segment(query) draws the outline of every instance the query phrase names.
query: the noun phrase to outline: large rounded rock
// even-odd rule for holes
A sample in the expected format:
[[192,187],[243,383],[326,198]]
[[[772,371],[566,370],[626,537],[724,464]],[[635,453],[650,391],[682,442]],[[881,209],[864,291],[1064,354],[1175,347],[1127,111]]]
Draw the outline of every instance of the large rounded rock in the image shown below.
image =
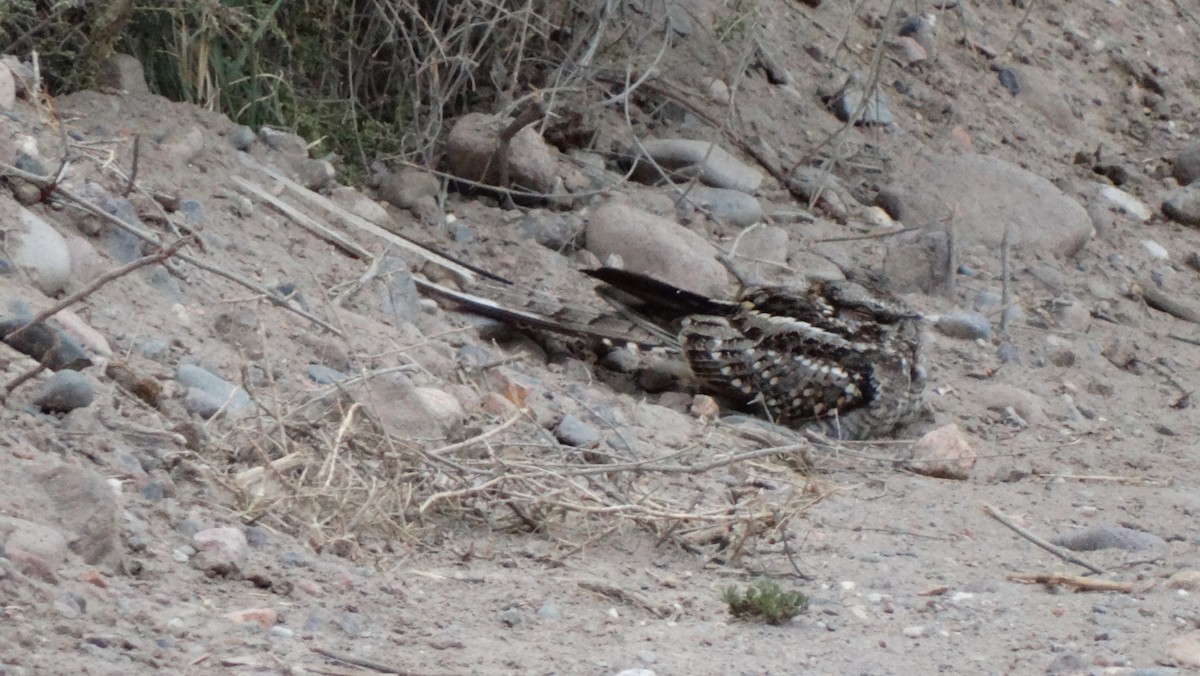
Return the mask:
[[[494,156],[499,146],[499,135],[511,121],[482,113],[470,113],[459,119],[452,128],[447,139],[446,159],[449,171],[460,178],[494,185],[499,182],[499,163]],[[552,193],[557,175],[557,161],[551,149],[533,127],[524,127],[512,137],[508,150],[509,177],[514,187],[545,194]]]
[[53,374],[43,383],[40,391],[34,402],[42,411],[49,413],[67,413],[73,410],[89,406],[95,398],[95,393],[91,380],[83,373],[71,370],[61,370]]
[[96,471],[80,466],[63,464],[48,468],[31,468],[13,478],[28,485],[40,487],[40,491],[27,493],[29,514],[37,514],[68,536],[69,548],[89,565],[101,565],[114,570],[119,569],[124,551],[120,540],[123,513],[107,479]]
[[628,270],[649,275],[684,289],[702,294],[719,296],[726,295],[729,279],[725,268],[717,259],[717,250],[701,237],[672,221],[648,213],[618,201],[611,201],[596,210],[588,221],[585,232],[586,248],[602,260],[613,255],[619,256]]
[[[653,161],[676,177],[685,178],[698,174],[700,181],[712,187],[730,189],[752,194],[759,188],[763,179],[762,173],[740,161],[724,149],[707,141],[678,139],[661,139],[644,141],[642,147]],[[656,182],[662,178],[659,172],[651,163],[639,162],[634,175],[641,180]]]
[[[47,295],[54,295],[64,290],[70,280],[71,264],[68,246],[63,236],[48,223],[35,213],[19,206],[16,210],[16,223],[6,226],[17,230],[8,235],[8,251],[12,262],[26,273],[34,285]],[[6,225],[9,219],[0,215],[0,226]]]
[[896,219],[910,226],[934,226],[941,228],[952,221],[959,243],[999,247],[1007,227],[1013,247],[1047,252],[1066,258],[1077,253],[1093,234],[1093,226],[1085,209],[1044,178],[1001,159],[980,155],[947,156],[937,155],[919,162],[880,194],[879,203]]

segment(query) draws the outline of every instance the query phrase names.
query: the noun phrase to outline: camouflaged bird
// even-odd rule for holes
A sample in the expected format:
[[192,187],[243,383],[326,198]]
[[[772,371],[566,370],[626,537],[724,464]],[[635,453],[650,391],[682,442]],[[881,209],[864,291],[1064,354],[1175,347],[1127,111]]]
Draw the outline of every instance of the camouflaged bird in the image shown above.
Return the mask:
[[[903,304],[850,281],[819,281],[802,290],[779,286],[747,286],[735,300],[718,300],[680,289],[650,277],[611,267],[584,272],[604,283],[596,291],[616,307],[626,309],[665,344],[679,350],[702,390],[728,402],[732,407],[759,415],[779,425],[817,430],[837,439],[863,439],[890,435],[916,418],[922,408],[925,379],[921,361],[921,317]],[[514,309],[426,284],[427,290],[452,298],[471,311],[527,327],[618,342],[633,338]]]

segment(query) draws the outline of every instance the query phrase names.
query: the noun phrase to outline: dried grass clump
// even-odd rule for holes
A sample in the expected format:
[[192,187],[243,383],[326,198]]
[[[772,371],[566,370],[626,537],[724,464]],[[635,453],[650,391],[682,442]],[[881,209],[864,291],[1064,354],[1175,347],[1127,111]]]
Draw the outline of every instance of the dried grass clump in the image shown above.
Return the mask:
[[433,543],[465,525],[501,531],[535,533],[557,544],[557,557],[563,560],[612,535],[640,529],[658,539],[729,562],[769,541],[779,543],[789,522],[823,497],[783,463],[769,468],[776,483],[800,482],[788,489],[772,492],[729,489],[718,479],[731,465],[751,463],[762,469],[771,457],[800,451],[800,447],[763,449],[736,455],[716,455],[701,447],[634,460],[561,447],[550,441],[524,409],[506,420],[488,422],[481,433],[458,442],[440,446],[392,438],[349,398],[335,390],[313,394],[306,402],[272,412],[266,407],[219,443],[235,460],[219,480],[234,492],[245,520],[305,538],[312,547],[356,559],[392,552],[397,544]]

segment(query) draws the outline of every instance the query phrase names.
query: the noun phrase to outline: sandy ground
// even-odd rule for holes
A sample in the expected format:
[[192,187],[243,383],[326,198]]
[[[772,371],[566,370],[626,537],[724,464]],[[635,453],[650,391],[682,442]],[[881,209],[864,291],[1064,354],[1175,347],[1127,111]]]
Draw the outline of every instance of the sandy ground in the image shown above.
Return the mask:
[[[203,257],[263,286],[294,283],[317,316],[330,318],[346,335],[340,339],[224,280],[184,268],[184,281],[136,274],[109,284],[75,309],[137,373],[162,384],[157,409],[136,401],[99,372],[97,403],[64,416],[41,415],[31,406],[38,385],[20,387],[0,412],[0,514],[65,534],[65,544],[32,554],[11,545],[0,572],[0,673],[414,673],[613,674],[638,667],[664,674],[1163,673],[1200,666],[1196,603],[1167,579],[1196,568],[1200,501],[1193,392],[1200,359],[1195,327],[1127,295],[1128,284],[1158,273],[1176,298],[1192,302],[1197,273],[1183,262],[1200,248],[1200,233],[1155,216],[1143,223],[1113,212],[1097,217],[1098,233],[1070,260],[1030,250],[1014,251],[1012,295],[1022,314],[1004,337],[960,341],[931,331],[927,346],[930,415],[910,436],[952,422],[965,432],[979,458],[966,481],[929,478],[898,465],[905,439],[809,451],[815,466],[799,471],[785,458],[765,455],[699,474],[651,473],[612,480],[628,493],[745,516],[718,522],[721,536],[683,546],[662,521],[629,510],[607,519],[565,511],[531,534],[495,499],[449,501],[417,519],[402,498],[395,524],[341,517],[319,524],[286,501],[253,504],[236,486],[238,473],[284,455],[273,443],[252,441],[269,415],[202,420],[185,411],[175,371],[191,355],[235,382],[258,383],[255,398],[286,408],[318,389],[304,374],[310,362],[347,370],[404,367],[415,385],[453,394],[466,409],[461,420],[407,443],[430,450],[487,433],[507,418],[484,400],[517,384],[542,423],[566,413],[582,416],[607,439],[624,435],[633,456],[673,454],[690,466],[780,442],[688,414],[688,396],[645,393],[628,377],[521,338],[493,346],[470,319],[426,303],[412,322],[388,317],[384,291],[373,285],[336,311],[329,300],[367,269],[258,201],[248,218],[233,213],[235,174],[272,188],[273,182],[241,161],[228,140],[237,127],[219,115],[160,99],[88,92],[59,99],[67,127],[88,142],[70,183],[120,184],[100,169],[109,152],[127,158],[133,133],[155,140],[142,165],[142,188],[197,200],[205,212]],[[1025,10],[999,1],[937,11],[936,48],[924,64],[907,68],[887,59],[881,79],[897,124],[850,131],[841,178],[853,196],[866,200],[923,155],[975,151],[1028,168],[1087,207],[1106,178],[1092,170],[1097,163],[1126,171],[1121,188],[1155,210],[1174,186],[1168,163],[1196,129],[1199,21],[1179,4],[1087,1]],[[798,158],[841,125],[817,96],[822,86],[868,64],[883,3],[865,3],[857,20],[846,7],[762,0],[761,35],[794,77],[789,87],[770,85],[759,70],[737,79],[739,128]],[[570,297],[587,292],[574,258],[536,247],[520,236],[513,212],[451,193],[447,207],[473,234],[458,238],[389,207],[392,228],[542,290]],[[1163,538],[1152,549],[1079,552],[1125,590],[1081,592],[1013,579],[1012,575],[1087,572],[1034,546],[981,511],[984,502],[1046,538],[1111,523]],[[884,238],[817,243],[872,232],[855,212],[844,225],[825,216],[785,224],[792,247],[869,269],[883,265]],[[809,612],[777,627],[732,620],[720,598],[723,588],[771,578],[811,596]],[[980,292],[1001,293],[998,251],[966,246],[953,290],[907,297],[928,314],[972,309]],[[467,463],[538,457],[560,462],[563,451],[538,424],[523,422],[455,457]],[[218,526],[236,526],[249,536],[239,571],[221,578],[196,565],[194,534]],[[676,45],[662,66],[703,96],[705,78],[733,79],[699,37]],[[423,495],[454,488],[401,462],[346,453],[388,490]],[[45,159],[61,151],[59,138],[24,100],[12,118],[0,117],[4,141],[35,137]],[[188,166],[174,166],[166,132],[195,128],[205,145]],[[776,527],[740,542],[754,508],[778,508]],[[115,552],[88,555],[78,543],[95,532],[120,542]],[[764,198],[769,212],[800,208],[770,180]],[[83,214],[32,206],[62,227],[82,228]],[[115,268],[103,236],[90,238],[95,270]],[[1016,97],[1000,86],[997,67],[1012,68],[1026,86]],[[506,364],[465,373],[472,349]],[[33,363],[12,353],[0,360],[10,380]],[[37,294],[12,276],[1,278],[9,298]],[[727,243],[737,230],[699,223],[696,230]],[[313,425],[312,439],[332,439],[338,418]],[[58,470],[103,493],[61,488]],[[694,20],[715,21],[731,9],[705,4]],[[1132,63],[1163,89],[1158,93],[1120,64]],[[259,143],[253,153],[263,162],[284,161]],[[1020,362],[1000,361],[1000,342],[1008,342]],[[1148,255],[1144,239],[1161,245],[1169,259]],[[128,423],[169,433],[139,437]],[[267,608],[248,623],[229,614]],[[672,135],[671,123],[652,123],[652,134]],[[375,254],[382,241],[353,232]],[[314,647],[365,663],[330,660]]]

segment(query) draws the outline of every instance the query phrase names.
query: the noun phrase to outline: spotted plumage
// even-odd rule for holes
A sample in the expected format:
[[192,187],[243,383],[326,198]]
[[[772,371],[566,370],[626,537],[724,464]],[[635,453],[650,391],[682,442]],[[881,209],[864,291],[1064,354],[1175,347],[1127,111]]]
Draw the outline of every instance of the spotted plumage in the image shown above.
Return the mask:
[[903,304],[848,281],[821,281],[801,290],[775,286],[749,286],[734,301],[718,301],[684,291],[640,275],[606,268],[588,273],[619,291],[605,293],[620,303],[635,306],[641,315],[676,332],[679,347],[702,388],[739,408],[762,415],[776,423],[797,428],[813,426],[830,435],[847,440],[889,435],[915,418],[923,401],[924,375],[920,362],[921,332],[920,316]]
[[[719,397],[733,407],[760,415],[778,424],[799,428],[812,427],[839,439],[862,439],[892,434],[917,416],[922,404],[925,381],[920,361],[921,337],[920,317],[903,304],[848,281],[823,281],[800,290],[775,286],[748,286],[735,300],[718,300],[685,291],[649,277],[611,268],[586,272],[604,283],[598,290],[610,302],[644,321],[649,332],[682,353],[701,389]],[[614,340],[621,337],[521,311],[508,311],[487,301],[465,303],[473,311],[539,329]],[[425,288],[445,296],[445,289]],[[454,299],[464,304],[461,293]]]

